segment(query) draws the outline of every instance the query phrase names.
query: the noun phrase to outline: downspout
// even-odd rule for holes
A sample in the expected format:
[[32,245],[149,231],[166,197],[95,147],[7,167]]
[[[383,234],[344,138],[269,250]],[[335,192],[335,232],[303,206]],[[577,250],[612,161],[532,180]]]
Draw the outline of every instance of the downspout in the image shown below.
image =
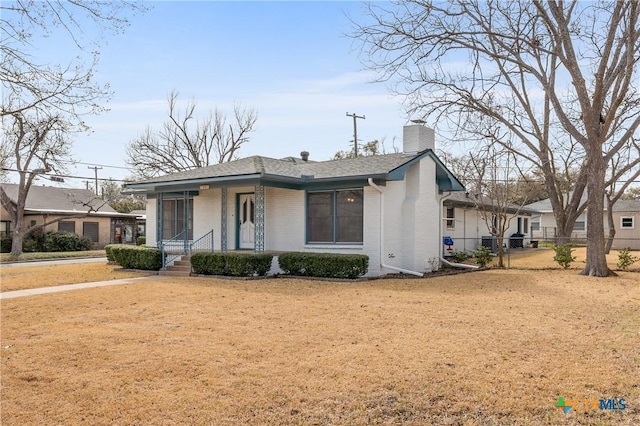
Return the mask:
[[384,195],[382,189],[378,185],[374,183],[372,178],[368,178],[368,182],[370,186],[379,192],[380,196],[380,245],[380,266],[384,268],[403,273],[417,276],[422,277],[424,276],[424,273],[409,270],[385,264],[383,261],[384,257],[384,240],[383,236],[384,230]]

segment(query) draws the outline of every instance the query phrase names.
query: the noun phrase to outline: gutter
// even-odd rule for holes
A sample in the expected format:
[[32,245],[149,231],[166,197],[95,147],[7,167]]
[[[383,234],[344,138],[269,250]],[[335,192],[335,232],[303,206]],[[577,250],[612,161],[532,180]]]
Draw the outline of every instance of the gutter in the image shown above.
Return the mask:
[[378,185],[374,183],[372,178],[368,178],[369,185],[380,193],[380,258],[380,266],[384,268],[403,273],[417,276],[422,277],[425,275],[423,273],[393,266],[383,263],[384,255],[384,240],[383,236],[384,230],[384,195],[382,189]]

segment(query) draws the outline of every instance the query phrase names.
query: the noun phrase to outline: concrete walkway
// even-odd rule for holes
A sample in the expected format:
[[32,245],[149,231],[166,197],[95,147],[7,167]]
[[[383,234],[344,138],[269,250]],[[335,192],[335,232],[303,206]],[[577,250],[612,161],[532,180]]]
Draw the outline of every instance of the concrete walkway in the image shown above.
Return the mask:
[[156,275],[152,276],[105,281],[84,283],[47,287],[10,291],[0,293],[0,300],[43,294],[89,288],[126,284],[130,284],[157,279]]

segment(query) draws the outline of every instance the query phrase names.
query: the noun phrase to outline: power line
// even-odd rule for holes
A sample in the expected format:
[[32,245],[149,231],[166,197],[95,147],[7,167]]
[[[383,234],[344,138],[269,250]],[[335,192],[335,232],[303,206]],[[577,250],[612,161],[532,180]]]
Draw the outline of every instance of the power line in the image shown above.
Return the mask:
[[[44,173],[39,176],[52,177],[59,177],[72,179],[91,180],[95,180],[95,177],[80,176],[76,175],[58,174]],[[123,179],[105,178],[98,178],[98,181],[102,181],[125,182],[129,182],[131,181]],[[31,173],[31,171],[24,171],[15,169],[5,168],[4,167],[0,170],[11,172],[22,172]]]

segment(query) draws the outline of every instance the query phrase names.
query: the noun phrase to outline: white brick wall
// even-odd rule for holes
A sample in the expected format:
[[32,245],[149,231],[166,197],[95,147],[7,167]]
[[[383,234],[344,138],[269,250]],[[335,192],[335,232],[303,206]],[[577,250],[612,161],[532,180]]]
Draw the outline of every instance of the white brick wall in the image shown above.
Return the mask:
[[146,245],[152,247],[156,247],[157,243],[157,200],[154,198],[147,198],[146,207],[146,224],[145,228],[146,236]]

